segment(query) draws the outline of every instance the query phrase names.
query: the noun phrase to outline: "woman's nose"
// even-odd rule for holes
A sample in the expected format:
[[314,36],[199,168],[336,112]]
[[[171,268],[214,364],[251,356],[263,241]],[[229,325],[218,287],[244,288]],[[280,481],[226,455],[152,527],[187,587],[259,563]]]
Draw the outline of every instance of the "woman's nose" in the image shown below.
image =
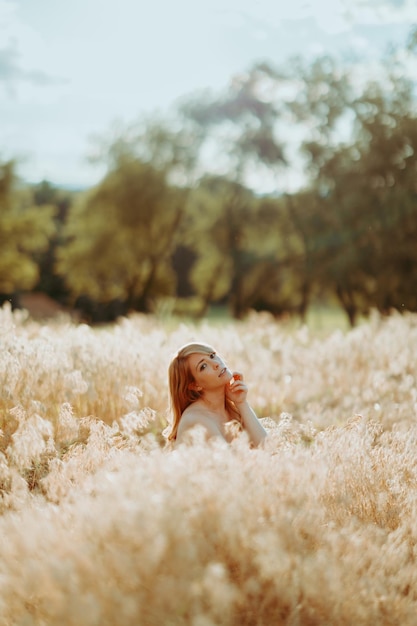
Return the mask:
[[224,365],[223,360],[219,357],[217,357],[215,361],[215,369],[218,369],[224,367]]

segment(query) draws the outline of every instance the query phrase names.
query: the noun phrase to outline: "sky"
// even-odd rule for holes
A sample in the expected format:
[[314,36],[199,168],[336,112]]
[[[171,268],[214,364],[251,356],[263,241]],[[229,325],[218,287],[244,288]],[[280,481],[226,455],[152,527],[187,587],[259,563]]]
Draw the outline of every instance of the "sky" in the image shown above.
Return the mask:
[[180,99],[206,88],[221,92],[234,74],[241,73],[256,61],[265,60],[281,66],[290,57],[300,54],[310,60],[323,53],[354,55],[367,63],[380,58],[391,44],[404,45],[411,26],[417,23],[417,0],[151,0],[0,0],[0,162],[12,158],[17,161],[17,173],[30,183],[47,180],[56,185],[80,187],[96,184],[103,175],[103,168],[88,162],[93,136],[105,136],[114,123],[130,123],[154,112],[165,113]]

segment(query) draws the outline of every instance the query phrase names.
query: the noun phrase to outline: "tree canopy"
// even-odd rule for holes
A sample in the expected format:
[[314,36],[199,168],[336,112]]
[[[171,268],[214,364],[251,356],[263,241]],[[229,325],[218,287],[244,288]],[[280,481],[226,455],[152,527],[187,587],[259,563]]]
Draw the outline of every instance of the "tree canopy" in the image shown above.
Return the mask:
[[[160,301],[191,293],[202,316],[212,303],[224,303],[238,319],[251,309],[267,310],[276,315],[297,313],[303,320],[314,298],[336,299],[353,325],[359,314],[368,314],[374,307],[383,313],[417,309],[417,123],[416,86],[405,66],[416,50],[416,32],[413,28],[401,54],[394,52],[383,60],[383,71],[366,77],[355,63],[324,56],[309,60],[291,59],[281,68],[268,61],[258,62],[236,76],[220,93],[201,92],[185,98],[164,118],[151,117],[114,130],[96,141],[96,156],[106,163],[107,172],[97,185],[80,194],[64,209],[48,185],[26,190],[17,182],[12,162],[0,168],[0,291],[7,293],[49,283],[38,279],[49,275],[44,261],[53,263],[73,302],[85,297],[104,305],[118,300],[124,310],[150,311]],[[296,188],[285,184],[298,176]],[[53,205],[58,211],[53,220]]]
[[169,261],[175,245],[175,235],[184,214],[184,190],[168,184],[165,172],[130,155],[123,155],[98,186],[81,197],[71,212],[65,229],[66,243],[61,250],[58,259],[58,270],[64,275],[73,293],[77,296],[86,295],[101,302],[109,302],[116,299],[123,300],[128,308],[148,311],[152,297],[174,293],[175,287],[175,277]]
[[11,294],[18,290],[30,290],[36,283],[39,276],[39,268],[33,256],[47,248],[49,239],[54,231],[54,210],[52,206],[45,205],[39,206],[35,204],[31,193],[19,181],[15,173],[15,164],[11,161],[0,164],[0,294]]

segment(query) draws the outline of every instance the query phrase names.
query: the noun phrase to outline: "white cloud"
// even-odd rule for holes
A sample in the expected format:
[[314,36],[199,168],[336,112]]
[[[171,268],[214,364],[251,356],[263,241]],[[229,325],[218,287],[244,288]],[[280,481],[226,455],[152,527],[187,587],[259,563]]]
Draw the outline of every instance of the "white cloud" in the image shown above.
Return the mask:
[[16,9],[16,5],[9,0],[0,0],[0,32],[6,31],[9,25],[13,20],[15,15]]
[[342,0],[345,14],[350,21],[367,25],[376,24],[411,24],[417,20],[417,5],[415,0]]
[[[63,84],[63,79],[48,71],[48,54],[47,47],[39,33],[35,29],[20,21],[15,1],[10,0],[0,0],[0,82],[6,84],[6,92],[8,96],[15,96],[17,91],[21,92],[21,86],[29,87],[30,97],[36,92],[37,87],[45,87],[51,85]],[[30,86],[36,87],[32,90]]]
[[335,34],[348,31],[356,25],[361,24],[367,25],[374,24],[404,23],[409,24],[417,20],[417,7],[416,0],[259,0],[214,0],[211,4],[213,14],[217,15],[218,19],[228,26],[240,27],[249,19],[256,23],[263,23],[273,27],[279,27],[288,20],[299,20],[312,17],[323,31],[330,34]]
[[344,13],[344,7],[341,0],[256,0],[218,0],[210,5],[213,12],[223,24],[239,28],[249,20],[259,28],[262,24],[268,27],[279,28],[288,20],[299,20],[312,17],[316,20],[320,27],[327,32],[338,32],[348,27]]

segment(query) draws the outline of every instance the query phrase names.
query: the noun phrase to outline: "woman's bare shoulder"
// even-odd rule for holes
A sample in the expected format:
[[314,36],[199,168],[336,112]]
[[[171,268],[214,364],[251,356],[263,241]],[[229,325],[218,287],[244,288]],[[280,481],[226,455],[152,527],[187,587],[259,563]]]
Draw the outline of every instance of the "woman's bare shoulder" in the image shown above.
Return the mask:
[[194,403],[186,408],[182,414],[180,422],[183,426],[189,427],[195,424],[200,423],[204,425],[210,420],[202,409],[198,404]]
[[208,432],[209,436],[219,436],[223,438],[222,434],[217,425],[207,415],[199,405],[195,404],[186,408],[181,417],[178,430],[179,435],[183,432],[195,426],[203,426]]

